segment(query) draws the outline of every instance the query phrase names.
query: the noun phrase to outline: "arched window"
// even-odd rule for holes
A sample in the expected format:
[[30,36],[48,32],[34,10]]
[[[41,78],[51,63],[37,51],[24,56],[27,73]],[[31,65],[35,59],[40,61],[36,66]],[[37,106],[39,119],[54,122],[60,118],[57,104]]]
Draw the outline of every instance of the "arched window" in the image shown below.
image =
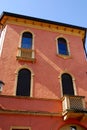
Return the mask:
[[67,74],[68,73],[63,73],[61,77],[62,87],[63,95],[74,95],[74,91],[72,78],[71,75]]
[[0,92],[2,92],[3,88],[3,86],[6,84],[4,82],[0,80]]
[[62,55],[69,55],[67,44],[66,40],[63,38],[58,38],[57,42],[58,46],[57,44],[58,48],[58,53]]
[[32,47],[32,34],[29,32],[24,32],[22,35],[21,48],[31,49]]
[[21,96],[30,96],[30,92],[31,80],[31,71],[30,71],[27,69],[21,69],[18,73],[18,77],[17,86],[16,95]]
[[59,129],[62,130],[86,130],[86,128],[83,128],[83,127],[76,124],[68,124]]

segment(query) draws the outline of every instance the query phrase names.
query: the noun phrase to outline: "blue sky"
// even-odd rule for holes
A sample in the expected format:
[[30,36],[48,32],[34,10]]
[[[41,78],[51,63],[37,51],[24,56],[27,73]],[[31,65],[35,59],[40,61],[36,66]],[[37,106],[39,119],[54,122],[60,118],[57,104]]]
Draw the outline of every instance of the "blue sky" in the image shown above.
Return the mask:
[[85,27],[87,28],[87,0],[0,0],[0,14],[4,11],[15,13],[26,15],[34,17],[43,18],[41,19],[46,19],[59,22],[65,23],[73,25]]
[[[14,13],[30,16],[40,18],[54,21],[68,24],[73,25],[74,25],[87,28],[87,0],[0,0],[0,15],[3,11],[12,12],[10,13]],[[87,47],[87,41],[86,43],[86,49]]]

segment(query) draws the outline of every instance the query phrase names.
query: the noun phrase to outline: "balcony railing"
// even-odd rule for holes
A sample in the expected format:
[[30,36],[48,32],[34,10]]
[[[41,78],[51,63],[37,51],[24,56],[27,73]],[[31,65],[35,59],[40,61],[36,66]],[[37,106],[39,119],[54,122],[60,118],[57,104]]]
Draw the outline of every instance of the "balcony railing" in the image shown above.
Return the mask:
[[71,118],[74,117],[74,118],[79,117],[83,115],[83,113],[87,113],[87,110],[85,106],[85,102],[84,98],[86,97],[83,96],[64,96],[62,99],[62,104],[63,112],[63,116],[65,116],[66,118],[66,116]]
[[18,48],[18,52],[17,59],[31,61],[35,61],[35,50],[22,48]]

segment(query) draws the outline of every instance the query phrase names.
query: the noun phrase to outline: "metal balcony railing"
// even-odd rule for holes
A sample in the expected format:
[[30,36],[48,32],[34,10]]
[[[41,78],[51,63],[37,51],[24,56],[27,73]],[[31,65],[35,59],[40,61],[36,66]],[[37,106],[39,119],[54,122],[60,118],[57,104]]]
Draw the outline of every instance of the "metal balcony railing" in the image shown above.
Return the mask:
[[67,111],[80,112],[85,112],[86,110],[85,106],[85,102],[84,98],[86,97],[83,96],[64,96],[62,100],[63,109],[63,113]]
[[31,61],[35,61],[35,50],[22,48],[18,48],[18,52],[17,59],[26,60]]

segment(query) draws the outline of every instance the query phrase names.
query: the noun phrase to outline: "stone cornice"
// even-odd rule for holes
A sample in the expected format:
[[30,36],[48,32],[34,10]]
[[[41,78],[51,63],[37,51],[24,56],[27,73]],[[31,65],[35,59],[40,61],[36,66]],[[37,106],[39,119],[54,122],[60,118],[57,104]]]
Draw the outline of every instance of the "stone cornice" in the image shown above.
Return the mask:
[[62,116],[62,112],[54,113],[42,111],[27,111],[15,110],[1,109],[0,110],[0,114],[19,114],[20,116],[20,114],[24,115],[28,115],[39,116],[52,116],[50,117],[54,116],[52,117],[56,116],[54,117],[59,116],[61,117]]
[[26,17],[21,18],[17,16],[21,16],[19,15],[15,16],[17,17],[13,16],[4,15],[0,20],[0,27],[3,25],[4,26],[9,23],[9,24],[13,24],[21,26],[31,27],[33,28],[46,30],[50,31],[57,32],[65,34],[69,34],[79,36],[81,37],[84,42],[85,36],[85,28],[76,27],[68,25],[55,22],[47,21],[48,20],[35,19],[30,17],[30,19]]

